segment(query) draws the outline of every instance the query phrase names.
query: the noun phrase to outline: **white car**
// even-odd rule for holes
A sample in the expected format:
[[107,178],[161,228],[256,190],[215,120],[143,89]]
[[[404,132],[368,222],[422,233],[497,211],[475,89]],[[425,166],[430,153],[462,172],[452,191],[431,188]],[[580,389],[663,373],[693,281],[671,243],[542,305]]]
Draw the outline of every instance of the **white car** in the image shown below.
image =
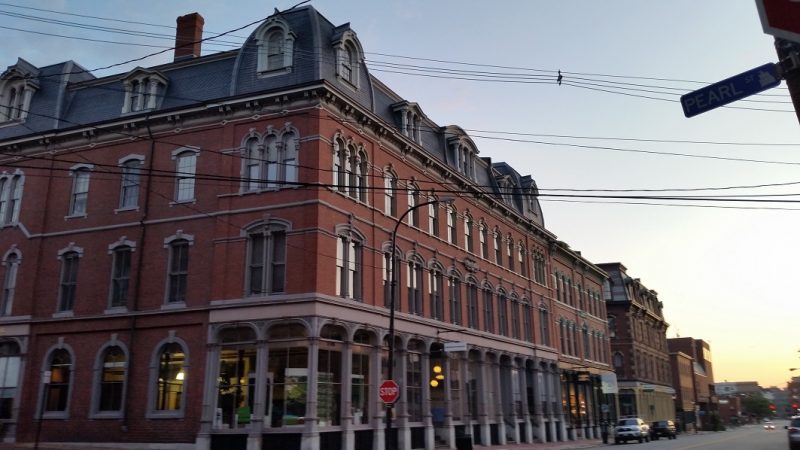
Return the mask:
[[768,431],[770,431],[775,430],[775,426],[773,422],[771,421],[764,421],[763,424],[764,429]]
[[650,432],[649,425],[639,418],[620,418],[616,424],[614,437],[616,445],[631,440],[636,440],[640,443],[650,441]]

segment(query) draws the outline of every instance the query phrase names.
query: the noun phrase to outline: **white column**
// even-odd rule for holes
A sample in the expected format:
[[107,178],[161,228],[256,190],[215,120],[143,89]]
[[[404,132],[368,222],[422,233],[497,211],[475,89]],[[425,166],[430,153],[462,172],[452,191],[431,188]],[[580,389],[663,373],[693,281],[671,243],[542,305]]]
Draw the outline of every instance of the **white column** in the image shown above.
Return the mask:
[[306,414],[301,443],[301,450],[318,450],[320,447],[320,438],[317,425],[318,414],[317,411],[318,403],[317,399],[318,389],[318,360],[319,338],[315,336],[310,338],[308,361],[306,400]]
[[342,353],[343,360],[341,365],[342,369],[341,402],[341,415],[340,421],[342,428],[342,445],[345,450],[354,450],[355,444],[354,439],[352,405],[352,343],[349,339],[344,345],[344,350]]

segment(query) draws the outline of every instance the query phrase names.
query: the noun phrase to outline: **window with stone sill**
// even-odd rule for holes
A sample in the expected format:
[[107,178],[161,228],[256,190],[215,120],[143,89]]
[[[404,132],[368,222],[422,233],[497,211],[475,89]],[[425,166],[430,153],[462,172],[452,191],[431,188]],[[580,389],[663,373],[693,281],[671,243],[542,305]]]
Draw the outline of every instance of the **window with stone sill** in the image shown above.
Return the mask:
[[5,80],[0,80],[0,123],[9,122],[21,122],[25,121],[28,115],[32,97],[38,89],[38,85],[29,78],[22,78],[13,75]]
[[18,223],[23,189],[23,174],[18,171],[13,174],[3,174],[0,178],[0,225],[4,225]]
[[164,96],[167,86],[167,79],[163,76],[154,72],[145,72],[140,69],[132,72],[123,83],[125,94],[124,102],[122,108],[122,113],[125,114],[152,110],[157,108]]

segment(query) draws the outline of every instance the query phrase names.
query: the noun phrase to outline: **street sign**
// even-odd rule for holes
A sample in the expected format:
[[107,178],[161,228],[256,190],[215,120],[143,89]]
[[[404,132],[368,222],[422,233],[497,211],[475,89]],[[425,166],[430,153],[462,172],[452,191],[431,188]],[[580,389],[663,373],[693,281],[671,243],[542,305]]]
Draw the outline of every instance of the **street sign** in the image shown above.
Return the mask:
[[773,36],[798,43],[800,43],[800,2],[797,0],[756,0],[757,8],[764,32]]
[[685,116],[688,118],[755,94],[779,85],[781,80],[777,72],[775,64],[769,63],[681,96],[681,102]]
[[443,348],[444,352],[454,352],[467,351],[467,342],[445,342]]
[[394,380],[386,380],[381,383],[379,390],[379,397],[384,403],[388,405],[393,404],[397,401],[400,395],[399,385]]

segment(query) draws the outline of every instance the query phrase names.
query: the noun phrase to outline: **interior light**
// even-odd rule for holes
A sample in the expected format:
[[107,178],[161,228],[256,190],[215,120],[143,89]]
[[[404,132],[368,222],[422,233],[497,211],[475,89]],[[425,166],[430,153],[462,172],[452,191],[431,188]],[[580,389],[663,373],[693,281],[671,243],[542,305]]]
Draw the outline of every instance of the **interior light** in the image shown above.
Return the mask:
[[185,377],[185,375],[183,369],[176,374],[176,378],[175,379],[179,381],[183,381]]

